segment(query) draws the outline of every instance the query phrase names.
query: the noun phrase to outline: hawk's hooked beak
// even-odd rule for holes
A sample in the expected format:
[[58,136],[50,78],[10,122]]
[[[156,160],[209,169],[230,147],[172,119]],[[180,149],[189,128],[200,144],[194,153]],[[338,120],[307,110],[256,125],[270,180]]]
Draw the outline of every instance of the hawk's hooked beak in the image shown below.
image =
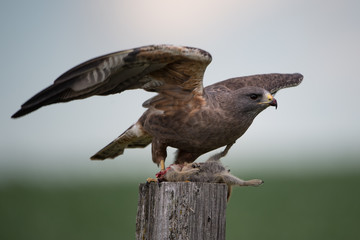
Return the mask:
[[275,106],[276,110],[278,105],[277,106],[277,102],[276,99],[270,94],[269,93],[266,97],[267,101],[261,102],[261,104],[267,104],[271,106]]
[[269,102],[270,100],[269,105],[271,106],[275,106],[276,110],[278,105],[277,102],[277,101],[270,93],[268,96]]

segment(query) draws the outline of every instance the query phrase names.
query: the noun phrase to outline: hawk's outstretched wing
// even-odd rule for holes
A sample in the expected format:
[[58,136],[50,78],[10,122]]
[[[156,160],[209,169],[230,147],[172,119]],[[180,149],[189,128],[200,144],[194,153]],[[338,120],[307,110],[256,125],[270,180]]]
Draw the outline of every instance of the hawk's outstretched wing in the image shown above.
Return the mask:
[[[12,118],[17,118],[50,104],[86,98],[95,95],[105,95],[119,93],[126,90],[140,88],[149,91],[153,91],[175,98],[197,95],[202,96],[203,90],[203,86],[202,81],[205,69],[211,61],[211,55],[207,52],[200,49],[189,47],[183,47],[168,45],[151,45],[143,47],[108,54],[85,62],[71,69],[56,79],[52,85],[37,94],[22,105],[20,110],[13,115]],[[159,102],[159,97],[151,100],[144,105],[147,105]]]
[[288,74],[281,74],[274,73],[270,74],[263,74],[248,76],[232,78],[224,81],[219,82],[209,86],[215,88],[220,86],[230,88],[228,89],[234,90],[249,86],[254,86],[263,88],[270,92],[273,96],[278,91],[285,88],[293,87],[299,85],[302,81],[303,77],[300,73]]

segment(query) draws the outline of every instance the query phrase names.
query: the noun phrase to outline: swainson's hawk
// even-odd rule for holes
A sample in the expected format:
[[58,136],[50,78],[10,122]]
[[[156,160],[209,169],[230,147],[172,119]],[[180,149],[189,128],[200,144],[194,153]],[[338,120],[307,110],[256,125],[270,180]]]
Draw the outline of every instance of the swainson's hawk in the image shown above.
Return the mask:
[[200,155],[223,146],[231,146],[237,139],[243,135],[257,115],[269,106],[278,106],[273,96],[278,90],[300,84],[303,78],[301,74],[266,74],[232,78],[203,88],[203,76],[206,68],[211,61],[211,55],[207,52],[198,48],[167,45],[152,45],[113,53],[92,59],[73,68],[62,75],[50,86],[34,96],[22,105],[20,110],[11,117],[17,118],[50,104],[86,98],[95,95],[107,95],[138,88],[158,93],[156,96],[144,102],[143,106],[147,109],[138,121],[112,142],[90,158],[94,160],[99,159],[114,158],[122,154],[125,148],[143,148],[152,142],[152,159],[154,163],[159,164],[164,168],[164,162],[167,155],[166,148],[170,146],[179,149],[174,163],[194,162]]

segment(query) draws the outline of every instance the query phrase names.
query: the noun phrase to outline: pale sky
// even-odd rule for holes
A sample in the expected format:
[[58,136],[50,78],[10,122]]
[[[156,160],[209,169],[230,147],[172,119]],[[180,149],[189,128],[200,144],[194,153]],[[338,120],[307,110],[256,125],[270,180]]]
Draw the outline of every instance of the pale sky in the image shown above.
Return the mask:
[[[152,44],[169,44],[199,47],[211,53],[213,60],[205,73],[204,86],[229,78],[262,73],[302,73],[305,79],[299,87],[282,90],[276,95],[279,105],[277,110],[270,108],[259,115],[247,132],[236,144],[223,162],[231,168],[253,168],[263,171],[273,168],[298,169],[304,167],[333,168],[337,166],[359,167],[360,151],[359,75],[360,63],[360,1],[273,0],[223,1],[208,0],[198,1],[189,0],[175,1],[163,0],[153,1],[145,0],[113,1],[1,1],[0,6],[0,62],[2,71],[0,95],[1,118],[0,157],[0,180],[11,175],[53,174],[66,175],[79,171],[99,177],[108,172],[116,174],[134,173],[138,171],[154,172],[158,169],[151,161],[150,148],[126,151],[124,155],[112,161],[92,162],[88,158],[119,135],[140,117],[144,110],[141,105],[151,94],[139,90],[106,97],[94,97],[84,100],[48,106],[17,120],[9,118],[26,100],[50,84],[60,75],[74,66],[93,57],[116,51]],[[173,154],[169,154],[167,163],[172,163]],[[198,160],[206,160],[206,156]]]

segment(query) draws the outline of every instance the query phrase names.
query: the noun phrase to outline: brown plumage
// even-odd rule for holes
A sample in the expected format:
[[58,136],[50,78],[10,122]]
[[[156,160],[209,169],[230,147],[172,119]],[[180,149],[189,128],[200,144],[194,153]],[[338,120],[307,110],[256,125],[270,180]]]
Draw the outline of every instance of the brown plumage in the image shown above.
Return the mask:
[[113,53],[90,60],[71,69],[55,80],[54,84],[45,89],[23,104],[20,110],[14,114],[12,118],[17,118],[50,104],[86,98],[95,95],[105,95],[119,93],[126,90],[138,88],[159,93],[154,97],[148,100],[143,105],[147,109],[138,121],[112,142],[94,155],[91,159],[99,159],[114,158],[119,155],[123,154],[125,148],[132,148],[145,147],[152,142],[152,158],[155,163],[163,163],[166,157],[166,148],[170,146],[178,149],[175,163],[193,162],[200,155],[223,146],[229,146],[242,136],[251,124],[256,115],[269,106],[278,106],[273,96],[278,90],[300,84],[303,78],[301,74],[266,74],[235,78],[220,82],[204,88],[202,82],[205,69],[211,61],[211,55],[205,51],[196,48],[166,45],[152,45]]

